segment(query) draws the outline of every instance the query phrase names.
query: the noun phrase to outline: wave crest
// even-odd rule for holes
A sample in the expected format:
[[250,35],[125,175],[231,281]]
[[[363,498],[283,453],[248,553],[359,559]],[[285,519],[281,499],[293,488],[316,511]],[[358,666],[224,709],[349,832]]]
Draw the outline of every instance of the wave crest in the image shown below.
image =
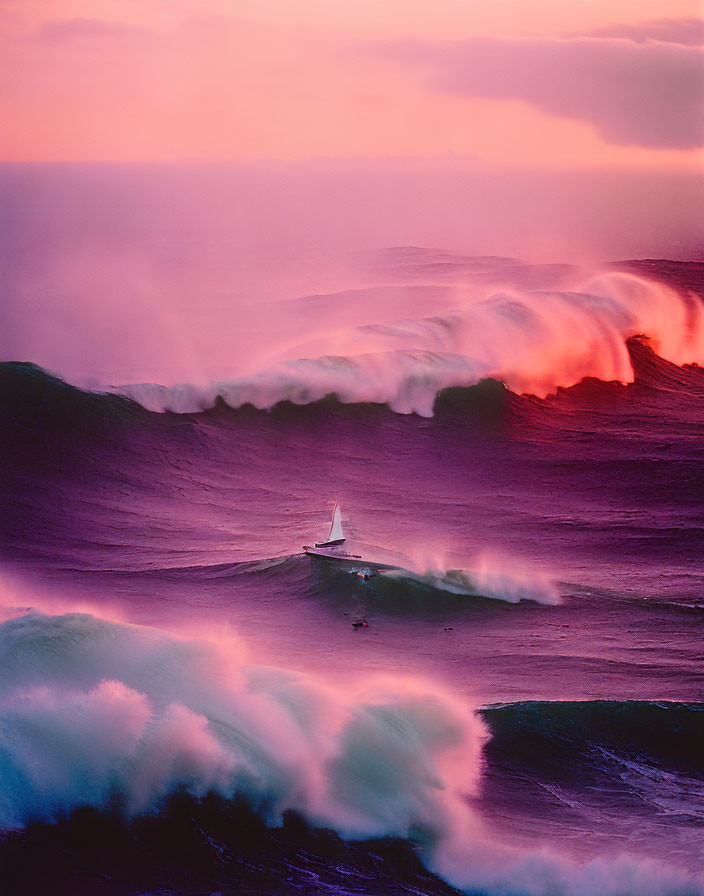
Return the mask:
[[[588,377],[609,381],[632,382],[634,375],[626,341],[637,334],[647,334],[662,357],[676,364],[704,363],[704,307],[699,296],[677,292],[658,282],[624,272],[609,272],[588,279],[573,291],[534,291],[504,290],[483,298],[469,297],[467,303],[431,317],[420,316],[390,324],[357,326],[349,330],[326,333],[288,348],[280,361],[247,375],[202,386],[141,384],[121,386],[115,390],[154,411],[197,412],[213,406],[219,398],[234,409],[246,404],[266,410],[283,401],[306,405],[333,393],[342,403],[383,403],[398,412],[432,416],[437,393],[452,387],[473,385],[489,376],[504,381],[513,391],[543,396]],[[325,345],[326,353],[306,358],[305,351]]]
[[[165,795],[182,787],[198,797],[213,789],[225,796],[244,795],[271,823],[279,823],[285,809],[296,809],[316,823],[331,826],[347,836],[364,837],[422,831],[431,843],[442,837],[453,816],[463,811],[461,794],[476,786],[484,727],[469,708],[438,688],[405,679],[381,678],[347,690],[330,688],[306,676],[246,664],[243,657],[232,657],[232,645],[185,641],[145,628],[112,623],[83,614],[52,616],[33,614],[0,624],[0,827],[19,827],[37,818],[56,819],[83,805],[101,806],[117,791],[132,814],[156,807]],[[460,775],[459,751],[465,771]]]
[[547,605],[555,605],[561,602],[560,592],[555,582],[546,575],[538,572],[519,571],[511,566],[499,561],[486,559],[481,561],[475,569],[446,569],[434,564],[429,566],[423,565],[413,572],[401,569],[382,572],[385,577],[399,578],[440,591],[462,596],[486,598],[511,603],[519,603],[524,600]]

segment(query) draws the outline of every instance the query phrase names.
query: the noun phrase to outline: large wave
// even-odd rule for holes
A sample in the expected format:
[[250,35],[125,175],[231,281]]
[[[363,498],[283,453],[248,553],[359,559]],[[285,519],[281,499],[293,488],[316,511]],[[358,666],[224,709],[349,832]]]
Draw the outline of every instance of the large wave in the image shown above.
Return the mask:
[[435,840],[462,810],[461,794],[472,790],[477,780],[483,727],[467,707],[439,689],[403,679],[383,678],[347,690],[331,688],[309,677],[249,664],[236,641],[188,641],[152,629],[115,623],[87,614],[44,615],[37,613],[5,621],[0,628],[2,724],[0,822],[4,828],[22,825],[35,818],[54,819],[81,805],[101,805],[117,788],[132,813],[156,806],[160,798],[181,785],[197,795],[213,789],[226,795],[245,794],[271,824],[279,821],[284,809],[298,809],[314,822],[329,825],[350,837],[392,834]]
[[428,866],[454,884],[490,894],[620,894],[704,894],[704,882],[694,876],[641,859],[623,858],[578,866],[547,851],[526,851],[506,846],[488,835],[466,799],[479,785],[486,728],[470,707],[440,686],[394,675],[335,687],[309,676],[250,664],[241,645],[230,638],[189,640],[152,629],[113,622],[83,612],[51,616],[36,612],[6,620],[0,627],[0,820],[3,827],[23,826],[31,820],[60,818],[78,806],[104,806],[117,796],[130,814],[157,810],[163,798],[179,788],[197,796],[213,790],[228,798],[242,794],[270,824],[278,824],[285,809],[296,809],[312,823],[330,826],[349,839],[396,835],[414,841]]
[[514,391],[545,396],[560,386],[570,386],[589,376],[606,381],[632,382],[634,375],[626,341],[637,334],[646,334],[662,357],[677,364],[704,363],[704,308],[700,297],[630,273],[608,272],[583,281],[572,291],[521,291],[514,287],[482,297],[468,296],[465,303],[430,317],[422,315],[422,300],[408,309],[418,315],[393,323],[363,325],[342,331],[316,332],[313,323],[309,339],[288,346],[283,357],[271,365],[239,377],[202,386],[141,384],[121,386],[115,390],[154,411],[197,412],[213,406],[219,398],[234,409],[247,403],[266,410],[283,401],[306,405],[333,393],[344,403],[370,402],[387,404],[397,412],[432,416],[436,395],[449,387],[474,385],[487,376],[500,379]]

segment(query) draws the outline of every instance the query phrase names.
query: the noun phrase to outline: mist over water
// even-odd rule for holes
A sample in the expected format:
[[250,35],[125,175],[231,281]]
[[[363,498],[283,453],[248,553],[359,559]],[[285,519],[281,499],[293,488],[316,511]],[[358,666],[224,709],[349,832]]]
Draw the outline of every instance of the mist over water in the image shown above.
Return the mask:
[[[703,195],[699,177],[627,173],[578,175],[495,171],[443,163],[351,161],[347,163],[156,166],[2,166],[0,174],[7,252],[2,271],[5,317],[0,349],[7,360],[30,360],[82,386],[144,383],[198,386],[271,372],[282,361],[366,354],[349,394],[396,394],[400,381],[414,375],[468,381],[517,361],[516,387],[549,391],[568,372],[579,380],[582,368],[609,378],[624,372],[618,354],[623,329],[654,323],[659,333],[668,323],[651,319],[664,304],[652,295],[641,304],[627,284],[589,280],[613,260],[644,257],[693,258],[702,250],[686,234],[696,232]],[[460,356],[436,363],[406,357],[408,350]],[[517,315],[523,314],[535,337],[533,357]],[[282,378],[300,391],[301,371],[284,369]],[[306,372],[322,388],[331,378],[328,370]],[[506,346],[517,336],[522,357],[514,359]],[[591,351],[604,326],[604,344]],[[265,379],[260,388],[267,394],[275,385]],[[539,358],[545,348],[552,356],[549,364]],[[476,328],[487,327],[485,346]]]

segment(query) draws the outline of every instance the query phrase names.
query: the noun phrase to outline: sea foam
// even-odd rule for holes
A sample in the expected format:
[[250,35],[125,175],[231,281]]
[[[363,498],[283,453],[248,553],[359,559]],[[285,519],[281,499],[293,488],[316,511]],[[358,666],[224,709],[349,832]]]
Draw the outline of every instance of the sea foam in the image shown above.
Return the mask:
[[484,727],[467,706],[435,686],[400,678],[379,678],[347,689],[330,687],[310,677],[278,669],[249,665],[233,642],[188,641],[147,628],[114,623],[86,614],[47,615],[35,613],[0,624],[0,825],[18,827],[34,819],[53,820],[82,805],[103,805],[117,792],[131,813],[157,808],[161,797],[180,787],[198,796],[214,789],[225,796],[244,795],[274,825],[286,809],[297,809],[314,823],[331,826],[348,837],[416,834],[434,843],[455,815],[464,811],[463,795],[476,787]]

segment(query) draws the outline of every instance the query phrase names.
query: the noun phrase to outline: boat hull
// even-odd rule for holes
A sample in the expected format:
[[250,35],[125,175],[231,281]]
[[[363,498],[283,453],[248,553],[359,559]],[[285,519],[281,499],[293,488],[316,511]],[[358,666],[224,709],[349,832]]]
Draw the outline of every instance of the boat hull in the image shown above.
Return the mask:
[[376,570],[390,568],[389,564],[385,564],[368,560],[361,555],[332,548],[320,548],[304,544],[303,549],[306,554],[313,557],[317,557],[334,562],[341,565],[360,566],[371,568]]
[[360,562],[363,558],[359,555],[346,551],[342,551],[338,548],[330,547],[319,547],[316,545],[303,545],[304,552],[309,555],[323,557],[327,559],[351,562]]

